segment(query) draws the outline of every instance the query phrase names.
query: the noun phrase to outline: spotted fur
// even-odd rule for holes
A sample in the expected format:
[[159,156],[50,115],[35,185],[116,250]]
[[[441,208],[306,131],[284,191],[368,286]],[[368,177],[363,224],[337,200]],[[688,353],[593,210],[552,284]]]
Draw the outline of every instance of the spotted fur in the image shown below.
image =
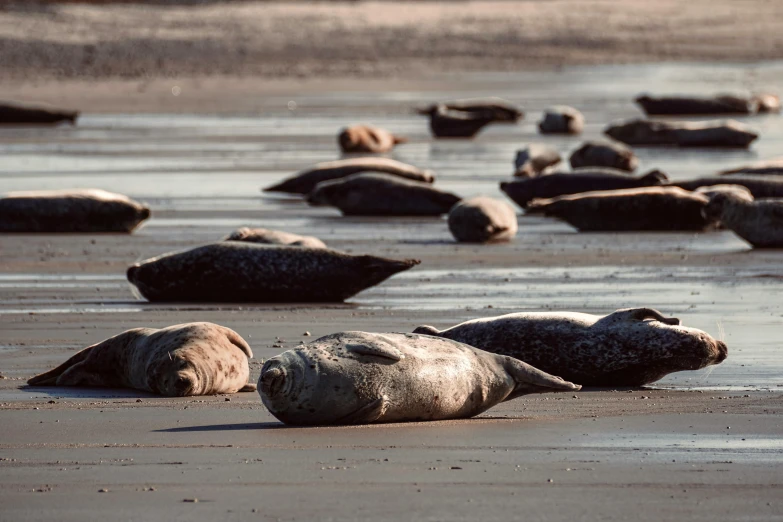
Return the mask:
[[756,248],[783,248],[783,199],[767,199],[755,200],[746,194],[728,191],[714,195],[703,211],[708,218],[720,220],[724,227],[729,229]]
[[512,207],[504,201],[488,197],[476,197],[461,202],[453,206],[448,216],[448,226],[455,239],[460,242],[479,243],[508,241],[516,235],[518,226],[516,213]]

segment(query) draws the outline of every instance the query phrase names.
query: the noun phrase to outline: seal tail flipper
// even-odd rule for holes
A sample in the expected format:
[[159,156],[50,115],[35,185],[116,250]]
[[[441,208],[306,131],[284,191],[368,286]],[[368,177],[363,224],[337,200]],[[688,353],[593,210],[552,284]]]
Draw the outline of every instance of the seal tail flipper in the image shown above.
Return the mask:
[[237,391],[242,392],[252,392],[257,391],[257,385],[255,384],[249,383],[244,386]]
[[392,135],[393,139],[395,145],[407,143],[409,141],[407,137],[396,135]]
[[678,318],[668,318],[655,309],[649,308],[631,308],[618,310],[613,313],[605,317],[617,320],[626,320],[643,321],[647,319],[652,319],[664,323],[664,324],[676,326],[682,324]]
[[513,358],[506,356],[499,356],[504,358],[504,366],[509,373],[516,382],[516,386],[514,390],[505,400],[509,400],[526,394],[565,391],[576,391],[582,388],[580,385],[566,381],[561,378],[542,371],[528,364]]
[[412,333],[416,334],[420,334],[434,336],[438,336],[441,332],[435,328],[431,326],[427,325],[422,325],[415,328]]
[[244,352],[250,360],[254,357],[251,349],[247,342],[236,332],[229,328],[221,326],[222,331],[226,336],[230,343],[234,345]]
[[57,385],[57,381],[60,376],[72,367],[84,361],[94,347],[95,345],[81,350],[56,368],[35,376],[28,380],[26,384],[33,386],[53,386]]
[[336,421],[336,424],[348,425],[355,424],[369,424],[375,422],[385,413],[388,404],[386,396],[381,396],[380,398],[360,408],[354,412],[343,417]]

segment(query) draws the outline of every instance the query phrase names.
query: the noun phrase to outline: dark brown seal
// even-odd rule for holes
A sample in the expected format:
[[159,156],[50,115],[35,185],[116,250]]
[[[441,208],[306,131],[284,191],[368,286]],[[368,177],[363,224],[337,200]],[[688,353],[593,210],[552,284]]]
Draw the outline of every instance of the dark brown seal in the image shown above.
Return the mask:
[[690,180],[671,182],[666,185],[677,187],[692,191],[704,186],[723,185],[727,184],[738,185],[748,188],[755,199],[772,198],[783,198],[783,178],[778,178],[774,176],[731,175],[729,176],[723,176],[705,177]]
[[238,241],[263,244],[297,246],[312,248],[327,248],[325,244],[318,238],[311,236],[303,236],[286,232],[262,228],[255,228],[241,227],[230,234],[223,240],[230,241]]
[[4,103],[0,103],[0,125],[50,125],[63,122],[75,124],[77,118],[79,113],[75,111],[71,111],[55,110],[42,107],[30,107],[17,104]]
[[168,396],[211,395],[255,390],[255,385],[248,384],[249,372],[248,359],[254,355],[247,343],[233,330],[212,323],[198,322],[167,327],[162,329],[146,328],[132,329],[84,349],[56,368],[32,378],[27,383],[32,386],[87,386],[92,387],[131,388]]
[[703,211],[707,219],[718,219],[724,227],[729,229],[756,248],[783,248],[783,199],[767,199],[755,200],[750,196],[735,192],[724,191],[713,195]]
[[576,150],[571,155],[569,159],[572,168],[593,167],[608,167],[630,172],[634,171],[638,165],[638,159],[632,151],[620,143],[610,142],[597,142],[589,141],[584,143]]
[[582,134],[584,127],[584,117],[581,112],[572,107],[566,106],[553,106],[545,110],[542,119],[538,124],[539,131],[543,134]]
[[448,215],[448,225],[451,232],[457,241],[471,243],[501,242],[510,240],[517,234],[518,226],[516,213],[512,207],[504,201],[488,197],[477,197],[462,201],[453,206]]
[[680,122],[635,119],[609,125],[604,131],[606,135],[618,141],[635,146],[641,145],[691,147],[746,148],[758,138],[758,134],[745,125],[733,120],[716,120],[701,122]]
[[728,95],[706,96],[662,96],[658,97],[647,95],[641,95],[634,100],[640,105],[647,115],[693,115],[752,114],[758,111],[758,101],[750,97]]
[[343,129],[338,136],[338,142],[341,149],[344,153],[384,153],[389,152],[393,149],[395,145],[407,142],[407,138],[395,135],[383,129],[367,125],[356,125]]
[[534,177],[548,172],[548,169],[556,165],[563,160],[557,150],[550,146],[538,143],[533,143],[517,151],[514,162],[515,171],[514,177]]
[[657,311],[649,308],[622,309],[603,317],[583,313],[561,312],[517,313],[468,321],[441,331],[429,326],[418,327],[413,332],[455,340],[483,350],[524,360],[535,367],[585,386],[639,386],[655,382],[670,373],[687,370],[695,370],[722,362],[727,356],[727,346],[701,330],[681,326],[678,319],[665,317]]
[[743,166],[725,170],[718,173],[721,175],[768,175],[783,176],[783,157],[770,160],[762,161]]
[[367,255],[348,255],[331,249],[264,245],[231,241],[225,241],[181,252],[162,255],[131,266],[127,272],[128,279],[149,301],[168,302],[340,302],[371,286],[378,284],[396,273],[409,269],[420,262],[416,260],[400,261]]
[[470,138],[474,136],[484,127],[492,123],[514,123],[518,121],[524,116],[523,112],[504,100],[496,98],[487,99],[468,99],[434,104],[417,110],[418,114],[430,116],[430,128],[433,136],[445,138]]

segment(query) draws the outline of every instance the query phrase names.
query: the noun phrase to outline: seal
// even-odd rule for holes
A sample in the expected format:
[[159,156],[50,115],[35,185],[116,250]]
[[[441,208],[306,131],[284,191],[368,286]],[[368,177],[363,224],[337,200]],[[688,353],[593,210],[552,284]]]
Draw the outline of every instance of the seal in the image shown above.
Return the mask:
[[757,102],[758,106],[757,112],[762,113],[781,113],[781,106],[780,99],[777,95],[766,93],[760,94],[753,97],[756,102]]
[[311,168],[300,172],[282,181],[263,190],[267,192],[282,192],[306,195],[313,190],[318,183],[325,181],[342,178],[362,172],[370,172],[385,173],[420,182],[433,183],[435,179],[434,173],[429,170],[424,170],[408,164],[388,158],[374,157],[358,157],[320,163]]
[[434,137],[445,138],[472,138],[487,125],[493,123],[514,123],[518,121],[524,116],[523,112],[504,100],[497,98],[487,99],[468,99],[436,104],[417,109],[417,114],[430,116],[430,129]]
[[549,168],[554,166],[561,162],[562,158],[556,149],[547,145],[536,143],[532,143],[522,149],[518,150],[514,162],[515,171],[513,176],[520,177],[534,177],[546,173]]
[[581,231],[701,231],[716,224],[702,216],[702,210],[709,200],[707,196],[672,187],[644,187],[644,188],[591,192],[562,196],[551,199],[532,200],[526,210],[527,214],[543,214],[561,219]]
[[775,158],[775,159],[753,163],[749,165],[733,168],[719,172],[720,175],[768,175],[783,176],[783,158]]
[[582,134],[584,127],[584,117],[582,113],[573,107],[567,106],[559,105],[548,108],[544,111],[543,118],[538,124],[539,131],[543,134]]
[[783,248],[783,199],[770,199],[754,200],[750,195],[726,191],[712,196],[709,202],[703,211],[707,219],[717,219],[724,226],[749,243],[755,248]]
[[483,350],[520,359],[546,372],[558,374],[567,380],[586,386],[640,386],[654,382],[673,372],[699,369],[722,362],[727,357],[727,346],[701,330],[681,326],[678,319],[665,317],[658,311],[648,308],[621,309],[605,316],[568,312],[541,312],[517,313],[468,321],[441,331],[429,326],[419,326],[414,332],[458,341]]
[[657,186],[668,180],[667,175],[658,170],[653,170],[642,176],[636,177],[629,176],[627,172],[613,169],[597,169],[586,168],[577,169],[573,172],[555,173],[543,176],[500,183],[500,189],[511,199],[522,208],[527,208],[530,201],[539,198],[552,198],[565,195],[596,191],[602,191]]
[[508,241],[516,235],[518,227],[516,212],[510,205],[503,201],[488,197],[476,197],[456,203],[450,211],[448,217],[448,226],[453,236],[458,242],[475,243],[499,242]]
[[395,145],[407,142],[407,138],[395,135],[383,129],[367,125],[355,125],[342,129],[338,137],[338,143],[341,149],[345,153],[386,153],[391,151]]
[[248,384],[249,372],[248,359],[253,357],[250,347],[234,330],[212,323],[196,322],[161,328],[134,328],[84,349],[56,368],[32,378],[27,383],[32,386],[77,386],[122,388],[131,388],[166,396],[186,396],[224,394],[256,390],[255,384]]
[[380,216],[437,216],[448,212],[461,198],[453,194],[439,190],[427,184],[407,180],[384,174],[361,173],[337,180],[320,183],[307,197],[308,204],[316,206],[335,206],[345,215]]
[[31,107],[17,104],[5,103],[0,103],[0,125],[51,125],[63,122],[74,124],[80,113],[72,111],[55,110],[42,107]]
[[740,197],[746,197],[752,200],[753,196],[750,190],[744,186],[732,184],[720,184],[720,185],[697,187],[693,192],[706,195],[708,198],[712,198],[714,195],[728,192],[740,195]]
[[400,261],[367,255],[354,256],[328,249],[269,245],[231,241],[224,241],[180,252],[167,254],[135,264],[127,270],[127,279],[151,302],[305,302],[340,302],[371,286],[376,285],[395,274],[419,264],[418,260]]
[[253,243],[279,245],[298,246],[310,248],[328,248],[320,239],[310,236],[303,236],[285,232],[262,228],[255,228],[241,227],[233,232],[223,240],[226,241],[240,241]]
[[266,360],[258,384],[258,390],[264,404],[273,415],[284,423],[296,425],[361,424],[452,419],[473,417],[500,403],[526,394],[561,391],[575,391],[581,387],[543,372],[521,361],[505,356],[491,354],[451,340],[419,335],[394,333],[369,333],[352,331],[333,334]]
[[429,115],[436,109],[441,106],[450,111],[455,111],[467,113],[480,113],[488,115],[496,122],[508,122],[515,123],[524,117],[524,113],[520,109],[509,102],[500,98],[494,97],[487,98],[472,98],[456,100],[441,103],[437,103],[421,108],[416,109],[416,112],[421,115]]
[[657,97],[644,94],[635,99],[646,114],[651,116],[660,115],[689,115],[752,114],[758,111],[758,100],[750,97],[727,95],[720,95],[708,97],[704,96],[665,96]]
[[150,208],[123,195],[96,189],[77,189],[75,190],[54,190],[9,192],[0,197],[0,232],[29,233],[86,233],[109,232],[130,233],[150,216]]
[[758,138],[758,134],[745,125],[733,120],[716,120],[701,122],[677,122],[654,120],[633,119],[610,125],[604,130],[604,134],[618,141],[634,146],[642,145],[690,147],[746,148]]
[[576,150],[572,154],[569,159],[572,168],[591,167],[608,167],[630,172],[634,171],[638,165],[638,159],[634,153],[622,144],[611,142],[600,142],[588,141],[583,144]]
[[666,185],[693,191],[701,187],[725,184],[730,184],[742,186],[749,189],[755,199],[776,198],[783,198],[783,179],[772,176],[758,176],[744,175],[736,176],[704,177],[690,180],[671,182]]

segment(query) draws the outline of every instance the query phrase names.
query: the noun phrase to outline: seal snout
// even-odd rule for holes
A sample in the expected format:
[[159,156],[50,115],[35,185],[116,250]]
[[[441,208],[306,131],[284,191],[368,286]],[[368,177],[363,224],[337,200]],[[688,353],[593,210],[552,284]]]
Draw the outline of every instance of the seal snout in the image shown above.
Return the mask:
[[151,211],[149,207],[143,206],[139,211],[139,217],[143,220],[145,220],[149,218],[151,214]]
[[715,364],[720,363],[726,359],[728,355],[728,347],[724,342],[720,341],[716,341],[716,350],[717,354],[715,360]]
[[194,384],[191,379],[187,375],[183,374],[178,374],[176,379],[173,384],[174,391],[174,395],[179,396],[185,396],[192,395],[194,388]]
[[133,265],[128,268],[126,273],[128,281],[135,283],[137,280],[137,276],[140,269],[140,265],[136,264],[134,265]]
[[273,397],[280,393],[286,383],[286,370],[280,367],[271,367],[263,372],[260,379],[261,388],[261,392],[268,397]]

